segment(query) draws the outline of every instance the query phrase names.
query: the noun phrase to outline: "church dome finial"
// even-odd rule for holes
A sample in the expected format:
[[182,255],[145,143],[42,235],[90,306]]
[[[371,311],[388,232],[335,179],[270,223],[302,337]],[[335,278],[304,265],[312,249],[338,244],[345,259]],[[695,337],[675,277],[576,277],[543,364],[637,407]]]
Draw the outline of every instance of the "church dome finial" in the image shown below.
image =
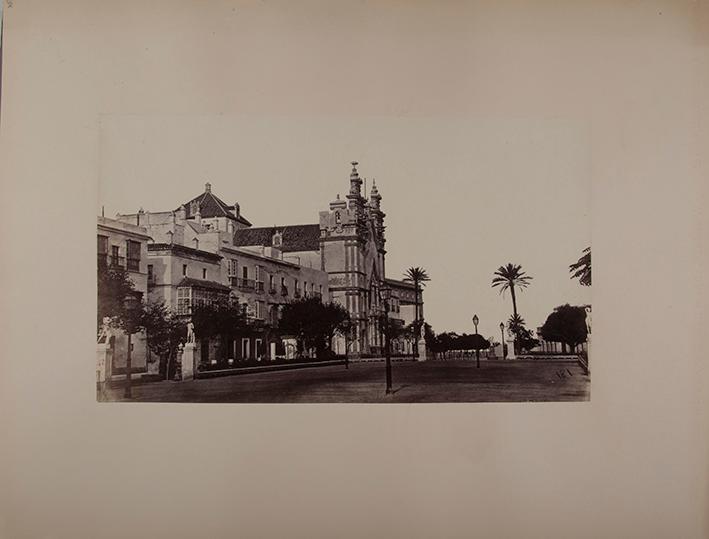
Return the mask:
[[352,170],[350,176],[350,196],[357,197],[361,196],[361,190],[362,180],[359,176],[357,169],[358,161],[352,161]]

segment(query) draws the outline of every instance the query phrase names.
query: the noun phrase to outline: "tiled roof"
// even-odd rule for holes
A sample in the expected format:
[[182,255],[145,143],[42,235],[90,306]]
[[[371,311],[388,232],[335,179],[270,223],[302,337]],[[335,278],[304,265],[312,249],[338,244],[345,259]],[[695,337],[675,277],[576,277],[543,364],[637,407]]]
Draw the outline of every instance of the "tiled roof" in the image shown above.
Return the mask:
[[148,251],[163,251],[167,250],[179,254],[196,256],[217,262],[223,258],[219,255],[211,252],[195,249],[194,248],[178,244],[158,243],[148,243]]
[[185,277],[176,285],[179,287],[194,287],[207,289],[218,290],[226,292],[230,292],[231,289],[227,286],[220,283],[214,281],[202,280],[186,277]]
[[237,230],[234,236],[234,246],[271,246],[273,237],[276,231],[282,232],[282,244],[280,248],[282,252],[315,251],[319,250],[320,244],[320,228],[319,224],[306,224],[304,225],[292,225],[277,227],[266,227],[241,229]]
[[191,218],[195,216],[192,211],[192,207],[195,203],[199,205],[200,214],[202,218],[221,217],[225,216],[248,226],[252,226],[250,222],[242,216],[236,217],[234,205],[228,205],[218,197],[212,193],[211,188],[204,192],[189,201],[184,203],[186,210],[186,218]]

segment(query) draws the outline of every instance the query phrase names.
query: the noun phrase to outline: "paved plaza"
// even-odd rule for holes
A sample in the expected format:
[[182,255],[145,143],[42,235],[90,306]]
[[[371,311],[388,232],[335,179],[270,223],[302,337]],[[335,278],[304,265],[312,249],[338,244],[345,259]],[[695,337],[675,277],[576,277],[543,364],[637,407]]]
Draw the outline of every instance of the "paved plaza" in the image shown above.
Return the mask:
[[[426,362],[394,362],[393,367],[393,393],[385,394],[384,361],[351,363],[348,370],[342,365],[273,372],[262,372],[180,382],[166,381],[136,385],[133,389],[133,401],[154,402],[215,402],[304,403],[390,403],[580,401],[589,400],[589,378],[577,363],[572,361],[518,360],[481,361],[481,368],[476,368],[474,360],[460,360],[442,361],[431,360]],[[98,395],[100,400],[122,400],[123,388],[117,387]]]

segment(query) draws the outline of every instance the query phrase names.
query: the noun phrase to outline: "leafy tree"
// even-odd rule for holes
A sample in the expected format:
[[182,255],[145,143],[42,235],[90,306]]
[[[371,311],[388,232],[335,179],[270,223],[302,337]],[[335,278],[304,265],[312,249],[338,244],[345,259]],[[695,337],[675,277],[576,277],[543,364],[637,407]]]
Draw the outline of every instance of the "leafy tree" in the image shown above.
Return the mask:
[[521,266],[509,263],[505,266],[501,266],[494,273],[495,277],[493,278],[491,286],[500,288],[500,294],[509,289],[511,294],[513,306],[513,315],[517,316],[516,289],[522,290],[528,286],[532,277],[526,275]]
[[243,306],[227,299],[224,299],[213,303],[196,306],[193,310],[191,319],[195,327],[195,337],[201,339],[209,339],[213,337],[219,337],[222,352],[225,348],[225,344],[228,338],[232,336],[247,326],[247,319],[245,310]]
[[[415,288],[415,318],[414,322],[417,334],[419,335],[422,322],[423,322],[420,310],[420,301],[422,289],[425,285],[425,283],[431,280],[426,271],[426,270],[420,267],[411,267],[405,272],[404,281],[413,283]],[[416,350],[416,356],[418,353]]]
[[324,303],[318,298],[312,296],[292,301],[283,306],[280,327],[284,332],[294,334],[300,343],[310,348],[315,348],[317,357],[322,358],[332,350],[332,340],[336,332],[344,332],[350,323],[349,312],[342,306],[334,302]]
[[99,268],[97,276],[97,327],[101,327],[104,317],[112,318],[114,327],[119,327],[136,318],[135,313],[129,312],[129,307],[126,306],[126,298],[136,294],[134,284],[125,271],[116,269],[109,269]]
[[587,286],[591,286],[591,248],[589,247],[583,250],[583,256],[579,258],[577,262],[569,266],[569,270],[571,274],[571,279],[578,278],[581,285]]
[[148,303],[144,310],[144,326],[146,330],[148,348],[159,357],[159,369],[161,374],[169,379],[172,374],[171,370],[177,353],[178,345],[186,339],[186,325],[184,321],[173,313],[162,303]]
[[556,307],[552,313],[548,316],[544,324],[540,329],[540,333],[546,341],[555,342],[561,342],[564,346],[568,345],[571,351],[579,344],[585,342],[587,338],[587,330],[585,322],[586,314],[584,308],[579,306],[572,306],[567,304]]
[[447,356],[448,352],[454,349],[454,345],[458,337],[458,335],[453,332],[443,332],[437,336],[437,343],[439,352],[443,355],[444,359]]

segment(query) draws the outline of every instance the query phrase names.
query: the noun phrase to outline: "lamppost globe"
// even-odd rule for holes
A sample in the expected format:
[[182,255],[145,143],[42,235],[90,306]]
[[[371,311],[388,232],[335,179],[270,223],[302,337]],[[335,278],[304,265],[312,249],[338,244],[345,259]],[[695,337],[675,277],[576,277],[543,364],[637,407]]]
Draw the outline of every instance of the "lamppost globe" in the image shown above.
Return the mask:
[[499,326],[500,330],[503,331],[504,331],[504,323],[501,322]]
[[473,323],[475,327],[475,332],[476,334],[478,333],[477,326],[478,328],[479,319],[477,315],[474,315],[473,319]]

